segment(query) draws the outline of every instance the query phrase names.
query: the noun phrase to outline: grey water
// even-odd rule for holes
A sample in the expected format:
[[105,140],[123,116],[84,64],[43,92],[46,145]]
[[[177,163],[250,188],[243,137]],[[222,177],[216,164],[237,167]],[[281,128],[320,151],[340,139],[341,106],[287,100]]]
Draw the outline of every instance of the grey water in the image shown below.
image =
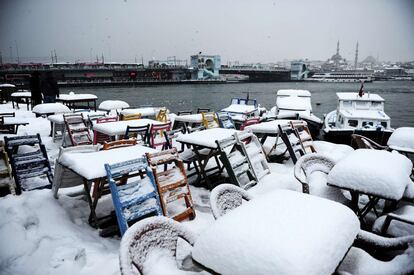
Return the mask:
[[[337,108],[337,101],[336,92],[359,92],[360,83],[324,83],[302,82],[277,82],[275,83],[243,83],[221,84],[172,85],[158,86],[111,87],[65,88],[60,91],[65,94],[71,91],[78,93],[92,93],[98,96],[98,103],[107,100],[122,100],[128,102],[132,106],[150,105],[155,106],[165,106],[173,112],[192,110],[194,113],[198,107],[206,107],[212,110],[219,110],[229,106],[232,97],[245,97],[248,92],[251,98],[255,98],[261,106],[269,110],[275,105],[277,89],[302,89],[309,90],[312,94],[313,113],[322,119],[324,115]],[[391,118],[391,126],[395,128],[405,126],[414,127],[414,81],[377,81],[370,83],[364,83],[365,92],[377,93],[385,99],[385,111]]]

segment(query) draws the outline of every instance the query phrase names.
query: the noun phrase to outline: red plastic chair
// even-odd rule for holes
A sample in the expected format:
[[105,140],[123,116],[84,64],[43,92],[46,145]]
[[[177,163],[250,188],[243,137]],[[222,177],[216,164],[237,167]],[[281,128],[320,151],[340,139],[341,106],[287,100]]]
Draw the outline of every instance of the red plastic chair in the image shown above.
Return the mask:
[[245,127],[256,124],[260,123],[260,118],[256,117],[252,118],[250,118],[244,121],[242,125],[240,126],[240,130],[244,130],[245,128]]
[[[111,136],[102,133],[95,130],[94,131],[94,135],[93,144],[95,145],[98,143],[103,144],[112,140]],[[118,117],[102,117],[104,118],[99,118],[96,120],[96,124],[112,122],[114,122],[118,121]]]
[[156,137],[159,133],[161,138],[162,136],[163,138],[163,133],[171,130],[171,122],[167,122],[169,123],[157,124],[158,125],[153,124],[151,125],[150,132],[150,146],[155,149],[159,146],[162,146],[162,150],[168,148],[168,145],[166,139],[164,138],[157,140],[156,141]]

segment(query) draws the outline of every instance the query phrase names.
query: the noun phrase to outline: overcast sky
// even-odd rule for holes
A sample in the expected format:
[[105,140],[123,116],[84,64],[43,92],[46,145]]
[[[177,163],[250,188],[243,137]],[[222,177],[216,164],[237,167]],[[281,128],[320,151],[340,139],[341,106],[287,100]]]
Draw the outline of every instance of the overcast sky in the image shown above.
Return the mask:
[[169,56],[175,56],[179,59],[189,59],[189,56],[200,51],[206,54],[220,54],[223,64],[229,61],[252,62],[272,62],[288,59],[298,59],[325,60],[335,53],[337,40],[340,40],[340,52],[343,57],[354,60],[356,41],[359,41],[360,60],[369,55],[379,56],[380,60],[403,61],[414,60],[414,0],[346,0],[341,1],[333,0],[255,0],[212,0],[208,1],[188,0],[9,0],[0,0],[0,49],[4,62],[8,62],[11,55],[16,61],[17,47],[21,61],[50,61],[50,51],[56,49],[59,61],[72,61],[79,60],[88,61],[104,54],[106,61],[134,62],[136,57],[139,62],[142,56],[146,64],[151,58],[164,60]]

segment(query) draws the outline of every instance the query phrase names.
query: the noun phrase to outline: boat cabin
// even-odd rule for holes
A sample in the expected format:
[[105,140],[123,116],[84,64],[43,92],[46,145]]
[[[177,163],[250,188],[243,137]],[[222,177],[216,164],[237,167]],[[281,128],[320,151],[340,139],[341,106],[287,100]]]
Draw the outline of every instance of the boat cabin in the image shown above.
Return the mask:
[[293,111],[297,113],[305,112],[309,114],[312,112],[311,99],[311,93],[306,90],[280,90],[277,92],[276,105],[276,114],[279,114],[289,110],[289,112]]
[[221,110],[222,111],[227,112],[231,115],[232,119],[236,122],[243,122],[248,118],[261,115],[260,114],[260,112],[258,104],[256,99],[240,98],[232,98],[231,103],[229,106]]
[[390,129],[390,117],[384,113],[384,99],[380,96],[376,94],[371,94],[369,93],[365,94],[361,97],[356,93],[337,93],[338,99],[339,100],[335,124],[337,128],[369,129],[375,129],[379,128],[384,129]]

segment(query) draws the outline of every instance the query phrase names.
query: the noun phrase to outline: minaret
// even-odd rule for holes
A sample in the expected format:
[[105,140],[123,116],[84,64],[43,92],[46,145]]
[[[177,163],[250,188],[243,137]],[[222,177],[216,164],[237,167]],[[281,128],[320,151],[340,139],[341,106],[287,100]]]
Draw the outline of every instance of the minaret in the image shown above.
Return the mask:
[[337,48],[336,55],[339,55],[339,39],[337,42]]
[[356,46],[355,58],[354,69],[356,70],[357,69],[358,59],[358,44],[359,46],[358,42],[358,40]]

